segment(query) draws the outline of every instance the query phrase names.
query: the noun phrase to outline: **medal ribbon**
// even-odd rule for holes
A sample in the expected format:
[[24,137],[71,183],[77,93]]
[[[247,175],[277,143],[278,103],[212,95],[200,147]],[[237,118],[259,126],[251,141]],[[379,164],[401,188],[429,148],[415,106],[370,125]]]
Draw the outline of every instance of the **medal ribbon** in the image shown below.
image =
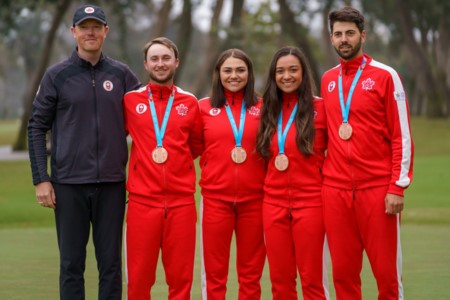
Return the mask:
[[157,142],[157,147],[162,147],[162,140],[163,140],[168,121],[170,113],[171,108],[173,103],[175,91],[175,86],[173,89],[168,101],[163,119],[163,121],[160,129],[158,122],[158,118],[157,116],[152,93],[150,87],[148,87],[148,99],[151,112],[152,119],[154,127],[155,134]]
[[295,117],[298,107],[298,103],[296,103],[291,113],[285,128],[283,132],[282,129],[282,108],[278,117],[278,124],[277,128],[278,134],[278,140],[279,154],[284,154],[284,150],[285,142],[289,129],[291,126]]
[[344,99],[342,83],[342,67],[341,65],[338,79],[338,83],[339,97],[342,115],[343,121],[343,123],[348,123],[348,119],[349,115],[351,102],[354,90],[364,68],[366,61],[364,57],[363,58],[361,64],[352,82],[348,95],[346,102],[345,104]]
[[241,147],[241,145],[243,134],[245,122],[246,112],[246,106],[244,100],[242,103],[240,118],[239,126],[239,130],[238,131],[237,126],[230,107],[228,103],[225,106],[226,112],[233,131],[234,136],[236,144],[237,147]]

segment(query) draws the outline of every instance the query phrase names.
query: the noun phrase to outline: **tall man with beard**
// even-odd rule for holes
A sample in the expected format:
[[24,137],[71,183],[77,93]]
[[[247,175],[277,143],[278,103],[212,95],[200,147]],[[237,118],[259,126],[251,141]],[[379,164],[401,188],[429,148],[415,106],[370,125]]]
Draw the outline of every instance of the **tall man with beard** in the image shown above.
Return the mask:
[[402,274],[402,257],[400,241],[400,215],[404,205],[404,191],[412,181],[413,145],[410,129],[408,103],[399,75],[390,67],[376,61],[363,52],[362,46],[367,38],[364,28],[364,16],[357,10],[351,7],[345,7],[330,13],[329,20],[331,42],[340,57],[340,64],[323,74],[321,87],[326,111],[329,141],[328,154],[323,167],[324,185],[322,190],[325,226],[333,265],[333,278],[337,299],[361,300],[361,284],[360,273],[362,268],[363,250],[367,253],[379,290],[378,299],[403,299]]
[[132,139],[127,188],[129,193],[126,220],[126,252],[128,288],[127,294],[129,300],[150,299],[151,288],[155,282],[158,257],[161,249],[163,264],[169,289],[169,299],[190,299],[194,267],[196,228],[196,209],[194,195],[196,184],[196,176],[193,160],[202,152],[202,128],[197,99],[191,94],[174,85],[174,75],[179,63],[177,46],[167,38],[161,37],[148,42],[144,49],[144,66],[150,77],[148,85],[124,95],[125,125]]

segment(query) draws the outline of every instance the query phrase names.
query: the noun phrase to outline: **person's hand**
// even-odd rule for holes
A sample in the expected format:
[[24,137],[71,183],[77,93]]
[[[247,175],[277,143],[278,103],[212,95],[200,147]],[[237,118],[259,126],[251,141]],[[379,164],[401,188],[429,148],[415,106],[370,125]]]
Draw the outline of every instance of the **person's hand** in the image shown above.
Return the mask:
[[386,196],[385,200],[386,212],[388,214],[396,214],[401,213],[404,207],[404,198],[405,197],[394,194],[389,194],[389,192]]
[[56,205],[56,199],[53,187],[51,183],[52,182],[41,182],[35,186],[36,199],[38,204],[44,207],[52,208],[55,209]]

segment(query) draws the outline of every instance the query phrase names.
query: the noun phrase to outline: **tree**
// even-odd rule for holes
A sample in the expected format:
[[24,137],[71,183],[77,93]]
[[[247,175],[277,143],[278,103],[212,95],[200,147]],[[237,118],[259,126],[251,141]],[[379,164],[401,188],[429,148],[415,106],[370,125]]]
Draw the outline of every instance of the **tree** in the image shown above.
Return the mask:
[[156,13],[157,19],[153,27],[150,38],[151,39],[165,35],[170,19],[170,14],[172,7],[172,0],[165,0],[161,6],[157,14]]
[[[362,0],[363,6],[369,16],[376,18],[388,26],[398,47],[407,53],[408,66],[411,71],[410,97],[413,113],[420,113],[424,107],[427,117],[449,117],[449,100],[450,96],[449,79],[448,41],[449,37],[448,29],[449,25],[448,16],[450,12],[450,4],[444,0],[387,0],[376,2],[368,0]],[[391,46],[394,41],[390,41]]]
[[288,0],[278,0],[280,8],[280,22],[283,32],[291,37],[304,52],[306,56],[309,60],[310,65],[313,72],[313,76],[316,83],[320,83],[320,77],[319,66],[314,54],[311,44],[311,40],[309,36],[309,32],[307,28],[302,24],[296,21],[296,15],[290,7],[290,3],[288,3]]
[[187,57],[189,46],[190,48],[191,39],[193,28],[191,12],[192,12],[192,5],[191,0],[183,0],[183,9],[180,16],[176,22],[178,26],[178,31],[176,43],[178,47],[179,53],[179,58],[181,63],[175,76],[175,82],[177,82],[179,77],[183,70],[187,66],[184,62],[185,57]]
[[223,5],[223,0],[216,0],[215,4],[213,8],[213,15],[210,22],[210,30],[208,36],[209,38],[204,60],[202,65],[198,73],[197,79],[194,81],[192,90],[195,95],[201,95],[205,94],[207,90],[205,87],[210,85],[206,84],[212,73],[212,70],[220,48],[219,29],[220,25],[220,21],[219,19],[222,11]]
[[49,31],[45,40],[44,48],[41,53],[41,57],[38,64],[36,72],[32,76],[31,82],[27,87],[24,97],[24,112],[21,119],[21,123],[17,138],[13,148],[14,151],[25,150],[27,149],[27,143],[26,139],[27,135],[27,127],[31,112],[32,103],[40,82],[41,78],[45,72],[47,66],[50,59],[57,31],[62,21],[65,14],[70,6],[72,0],[59,0],[57,4],[52,22]]

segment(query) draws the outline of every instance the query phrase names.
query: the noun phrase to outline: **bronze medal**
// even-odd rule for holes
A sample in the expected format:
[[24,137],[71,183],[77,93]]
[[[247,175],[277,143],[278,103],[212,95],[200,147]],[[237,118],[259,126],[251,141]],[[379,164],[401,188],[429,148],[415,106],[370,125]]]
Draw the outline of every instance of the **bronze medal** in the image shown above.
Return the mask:
[[235,147],[231,152],[231,158],[236,164],[240,164],[244,162],[246,160],[247,156],[245,149],[241,147]]
[[342,123],[339,128],[339,129],[338,133],[340,138],[343,140],[348,140],[351,138],[352,134],[352,126],[348,123]]
[[156,147],[152,152],[152,158],[155,163],[162,164],[166,162],[168,157],[168,153],[166,149],[162,147]]
[[275,158],[274,164],[275,164],[276,169],[280,171],[284,171],[288,168],[289,162],[289,161],[288,157],[284,154],[278,154]]

